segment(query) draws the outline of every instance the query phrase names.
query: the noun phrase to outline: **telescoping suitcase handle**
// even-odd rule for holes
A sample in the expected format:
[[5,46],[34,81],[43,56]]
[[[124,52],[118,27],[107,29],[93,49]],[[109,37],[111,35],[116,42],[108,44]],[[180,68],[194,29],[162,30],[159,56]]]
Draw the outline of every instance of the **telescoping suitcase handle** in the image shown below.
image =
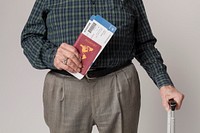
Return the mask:
[[175,133],[175,109],[177,104],[175,100],[174,99],[170,99],[169,101],[170,111],[168,113],[168,120],[167,125],[168,123],[167,129],[167,133]]

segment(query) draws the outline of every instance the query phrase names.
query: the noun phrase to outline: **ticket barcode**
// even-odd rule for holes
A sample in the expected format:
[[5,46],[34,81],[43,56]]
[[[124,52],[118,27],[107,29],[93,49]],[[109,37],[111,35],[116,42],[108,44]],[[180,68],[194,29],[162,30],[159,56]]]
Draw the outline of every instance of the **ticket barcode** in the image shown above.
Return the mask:
[[85,28],[84,32],[86,32],[91,24],[91,23],[88,22],[88,23]]
[[90,27],[88,31],[89,32],[91,33],[93,31],[97,24],[95,23],[93,23]]

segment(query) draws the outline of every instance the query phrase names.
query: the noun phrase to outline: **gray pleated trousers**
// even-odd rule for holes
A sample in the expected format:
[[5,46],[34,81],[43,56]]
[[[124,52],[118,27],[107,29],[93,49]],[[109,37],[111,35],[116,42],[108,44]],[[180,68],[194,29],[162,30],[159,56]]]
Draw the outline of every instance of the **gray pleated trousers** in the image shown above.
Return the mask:
[[46,123],[49,128],[51,133],[91,133],[93,125],[97,125],[97,129],[98,129],[100,133],[137,133],[138,121],[139,121],[140,101],[140,88],[138,76],[135,66],[132,64],[122,69],[102,77],[94,79],[89,79],[85,78],[81,80],[79,80],[73,77],[69,76],[62,75],[54,72],[49,72],[46,77],[44,85],[43,99],[44,105],[44,115]]

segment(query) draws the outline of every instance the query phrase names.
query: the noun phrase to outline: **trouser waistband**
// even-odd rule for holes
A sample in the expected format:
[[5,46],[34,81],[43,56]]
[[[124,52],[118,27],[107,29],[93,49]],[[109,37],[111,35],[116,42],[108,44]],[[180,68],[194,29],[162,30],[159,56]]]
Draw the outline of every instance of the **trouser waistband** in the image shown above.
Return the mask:
[[[133,63],[130,61],[128,61],[118,66],[109,68],[98,68],[89,70],[85,76],[86,78],[91,79],[101,77],[116,71],[121,69]],[[64,70],[52,70],[50,71],[65,75],[70,76],[72,76],[70,73]]]

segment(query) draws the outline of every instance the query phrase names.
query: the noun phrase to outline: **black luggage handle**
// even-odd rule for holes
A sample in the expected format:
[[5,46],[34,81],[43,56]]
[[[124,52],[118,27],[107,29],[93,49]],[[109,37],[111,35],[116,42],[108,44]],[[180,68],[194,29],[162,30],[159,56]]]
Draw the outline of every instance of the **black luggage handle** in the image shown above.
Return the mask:
[[172,111],[176,111],[175,110],[177,104],[175,100],[174,99],[170,99],[168,103],[169,103],[170,108]]

